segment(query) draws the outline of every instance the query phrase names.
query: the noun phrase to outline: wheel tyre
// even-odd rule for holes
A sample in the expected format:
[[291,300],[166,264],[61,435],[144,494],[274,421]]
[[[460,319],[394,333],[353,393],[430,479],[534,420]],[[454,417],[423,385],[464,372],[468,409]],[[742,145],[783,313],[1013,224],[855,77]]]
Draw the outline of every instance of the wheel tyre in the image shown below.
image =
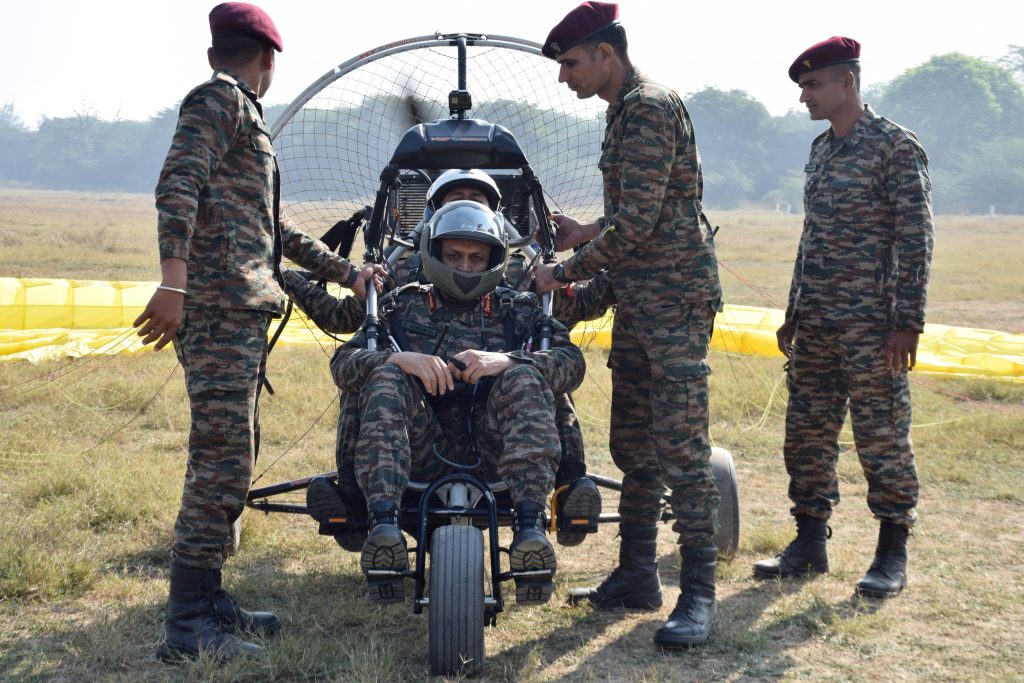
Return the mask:
[[227,556],[235,555],[239,550],[242,532],[242,519],[240,515],[233,523],[225,546],[225,552]]
[[739,546],[740,524],[739,493],[733,458],[728,450],[721,448],[713,447],[710,461],[714,478],[721,497],[718,513],[719,521],[719,530],[715,537],[714,542],[718,549],[720,558],[732,558]]
[[474,527],[461,525],[448,525],[437,528],[433,533],[431,543],[429,577],[429,658],[432,674],[445,676],[474,674],[482,667],[484,659],[484,544],[481,530]]

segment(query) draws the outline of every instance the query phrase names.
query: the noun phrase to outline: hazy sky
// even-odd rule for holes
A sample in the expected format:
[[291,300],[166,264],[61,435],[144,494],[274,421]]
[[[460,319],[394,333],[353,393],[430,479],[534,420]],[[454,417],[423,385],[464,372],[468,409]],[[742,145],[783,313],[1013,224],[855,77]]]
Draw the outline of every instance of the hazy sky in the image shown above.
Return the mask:
[[[812,3],[783,0],[754,2],[622,0],[619,15],[627,29],[632,59],[639,68],[683,94],[708,86],[747,91],[777,115],[797,106],[798,89],[787,78],[788,65],[805,47],[838,33],[861,40],[864,86],[886,81],[937,54],[954,51],[985,58],[1002,57],[1010,44],[1024,44],[1022,5],[1004,0],[974,0],[970,3],[905,0]],[[143,119],[174,103],[209,74],[205,51],[209,44],[207,13],[216,3],[209,0],[24,0],[4,3],[0,45],[0,104],[13,104],[18,115],[31,126],[44,116],[57,117],[87,112],[105,118]],[[577,4],[577,0],[332,0],[260,0],[281,31],[285,46],[267,104],[286,104],[333,66],[378,45],[438,31],[492,33],[542,42],[549,29]]]

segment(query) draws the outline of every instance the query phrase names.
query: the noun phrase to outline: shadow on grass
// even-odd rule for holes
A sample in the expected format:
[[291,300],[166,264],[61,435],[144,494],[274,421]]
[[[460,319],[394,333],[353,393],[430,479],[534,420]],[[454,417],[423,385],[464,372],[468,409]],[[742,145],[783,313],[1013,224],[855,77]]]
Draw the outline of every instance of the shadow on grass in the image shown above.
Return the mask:
[[[584,610],[569,623],[526,640],[490,658],[483,675],[508,680],[524,678],[558,662],[562,680],[589,679],[599,672],[612,678],[694,680],[785,676],[798,662],[789,653],[826,631],[843,629],[843,622],[878,611],[884,603],[852,597],[836,605],[817,598],[799,599],[813,579],[755,582],[720,599],[715,632],[708,644],[690,649],[662,650],[653,643],[654,632],[663,622],[678,597],[678,554],[667,554],[659,560],[665,607],[656,613],[637,610]],[[778,601],[798,597],[799,606],[764,623],[766,615]]]
[[[281,634],[266,643],[268,655],[265,661],[217,663],[204,659],[168,667],[153,656],[161,632],[166,592],[166,551],[161,543],[122,557],[113,567],[135,567],[123,592],[131,599],[102,608],[74,603],[46,607],[53,614],[45,631],[17,628],[17,619],[0,638],[0,668],[6,680],[318,680],[427,680],[428,615],[412,616],[409,602],[387,608],[370,605],[363,596],[364,579],[355,567],[285,568],[287,556],[269,552],[229,562],[224,581],[241,606],[274,610],[284,622]],[[598,611],[583,607],[567,611],[545,607],[542,614],[511,604],[499,618],[498,632],[487,630],[489,656],[481,676],[487,680],[522,680],[552,674],[561,679],[581,678],[696,680],[719,678],[783,676],[796,665],[789,652],[828,629],[842,628],[840,622],[879,608],[879,603],[853,599],[835,605],[819,599],[793,601],[797,607],[765,615],[775,602],[798,596],[809,587],[805,581],[751,583],[721,599],[716,633],[707,645],[687,651],[661,652],[650,640],[677,597],[677,560],[667,555],[662,561],[666,608],[656,613],[621,610]]]
[[[155,564],[143,575],[129,575],[139,599],[97,610],[94,605],[46,606],[52,616],[44,634],[28,629],[6,629],[0,640],[0,670],[3,680],[114,680],[137,681],[187,680],[240,681],[291,680],[406,680],[426,677],[425,646],[422,654],[409,652],[426,642],[426,619],[409,619],[406,604],[385,610],[371,605],[363,598],[363,578],[354,572],[316,571],[291,574],[270,562],[247,568],[228,566],[225,581],[240,605],[252,609],[268,609],[279,615],[284,623],[280,634],[269,640],[243,636],[267,647],[267,656],[262,660],[217,662],[206,656],[169,665],[157,660],[154,654],[162,634],[166,595],[166,577]],[[148,587],[136,582],[152,580]]]

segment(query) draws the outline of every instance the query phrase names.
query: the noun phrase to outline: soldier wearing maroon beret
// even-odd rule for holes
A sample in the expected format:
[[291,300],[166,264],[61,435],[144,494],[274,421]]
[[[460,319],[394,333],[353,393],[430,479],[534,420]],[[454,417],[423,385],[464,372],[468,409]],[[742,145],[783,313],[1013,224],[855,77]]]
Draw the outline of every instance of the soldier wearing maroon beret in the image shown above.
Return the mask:
[[916,519],[919,486],[910,434],[911,410],[908,370],[914,366],[919,334],[923,330],[933,239],[927,155],[912,132],[876,114],[860,97],[860,44],[851,38],[836,36],[808,48],[794,60],[787,74],[798,85],[811,119],[828,121],[831,127],[814,140],[805,170],[805,219],[784,322],[777,333],[779,349],[788,357],[788,400],[784,457],[790,479],[789,494],[798,537],[776,557],[755,563],[754,572],[757,577],[772,578],[828,572],[828,522],[840,496],[837,473],[838,437],[849,409],[856,447],[868,485],[867,504],[880,525],[874,560],[855,588],[860,595],[883,598],[896,595],[907,585],[907,536]]
[[575,597],[588,599],[596,608],[621,607],[655,609],[663,604],[657,568],[657,535],[661,512],[660,492],[669,487],[682,559],[679,598],[670,618],[653,637],[658,646],[673,648],[704,643],[711,635],[715,606],[717,509],[721,500],[711,472],[708,427],[708,348],[715,311],[720,310],[721,294],[713,237],[701,206],[703,183],[701,163],[690,118],[678,94],[635,70],[628,55],[625,30],[618,22],[617,4],[585,1],[552,28],[541,50],[559,63],[559,78],[580,98],[599,97],[609,103],[601,160],[605,213],[596,223],[582,224],[568,216],[557,215],[559,250],[590,242],[562,264],[537,268],[537,291],[552,290],[572,280],[608,272],[617,306],[610,357],[613,388],[610,453],[623,474],[623,490],[619,506],[621,543],[618,567],[597,588],[574,591]]
[[165,660],[196,656],[203,650],[216,657],[261,655],[264,648],[238,637],[246,633],[272,634],[280,625],[273,613],[243,611],[221,587],[221,570],[232,527],[244,508],[259,443],[258,399],[264,379],[269,322],[286,307],[279,266],[282,254],[325,277],[364,293],[370,269],[362,271],[295,227],[278,208],[279,176],[274,149],[259,99],[269,88],[275,71],[275,54],[284,46],[274,23],[263,10],[251,4],[231,2],[218,5],[208,14],[213,45],[207,52],[214,76],[185,96],[156,191],[162,282],[136,323],[144,343],[156,342],[157,350],[172,341],[185,374],[191,409],[188,464],[171,554],[170,587],[163,638],[156,654]]

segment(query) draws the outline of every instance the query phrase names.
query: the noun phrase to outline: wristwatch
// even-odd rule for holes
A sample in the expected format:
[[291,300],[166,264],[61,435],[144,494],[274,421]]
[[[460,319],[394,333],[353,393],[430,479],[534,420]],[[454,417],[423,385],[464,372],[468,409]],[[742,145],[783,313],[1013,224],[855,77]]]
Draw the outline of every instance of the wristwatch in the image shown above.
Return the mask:
[[563,263],[560,263],[554,266],[552,273],[553,278],[560,283],[565,284],[571,284],[576,280],[565,275]]

